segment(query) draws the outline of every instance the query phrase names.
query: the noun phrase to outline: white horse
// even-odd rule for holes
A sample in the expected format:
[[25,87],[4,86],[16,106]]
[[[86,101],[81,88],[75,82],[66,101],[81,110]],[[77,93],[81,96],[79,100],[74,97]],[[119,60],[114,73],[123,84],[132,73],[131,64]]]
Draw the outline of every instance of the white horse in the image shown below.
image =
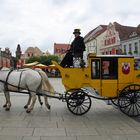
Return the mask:
[[[47,76],[45,72],[40,69],[36,71],[36,70],[29,69],[15,70],[11,71],[7,68],[2,68],[0,71],[0,92],[4,92],[4,93],[6,99],[6,103],[2,106],[5,107],[7,111],[10,110],[11,105],[10,96],[9,92],[12,91],[19,92],[23,90],[27,90],[30,93],[32,102],[28,109],[28,105],[30,104],[30,100],[26,105],[27,109],[26,112],[29,113],[33,110],[35,102],[36,102],[36,93],[40,93],[43,92],[44,94],[49,92],[54,92],[54,89],[50,83]],[[50,106],[48,102],[47,97],[48,96],[44,95],[45,103],[46,106],[49,110],[50,108]]]

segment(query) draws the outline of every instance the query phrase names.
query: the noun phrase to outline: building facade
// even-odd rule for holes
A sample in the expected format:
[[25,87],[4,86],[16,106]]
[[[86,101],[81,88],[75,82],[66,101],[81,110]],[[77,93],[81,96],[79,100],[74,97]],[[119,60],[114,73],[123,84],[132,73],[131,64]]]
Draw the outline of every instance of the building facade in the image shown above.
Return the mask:
[[[138,57],[140,57],[140,25],[136,27],[129,26],[125,26],[120,24],[116,22],[112,23],[108,23],[110,24],[103,30],[103,28],[101,25],[96,28],[88,33],[85,37],[85,42],[87,51],[87,55],[89,53],[93,53],[105,55],[105,54],[109,55],[110,54],[114,55],[117,54],[132,55]],[[96,33],[98,32],[99,34]],[[88,49],[91,48],[93,49]]]
[[13,65],[12,60],[12,56],[10,51],[9,48],[5,48],[5,49],[3,52],[0,47],[0,67],[8,67],[8,68],[12,67],[12,63]]
[[69,51],[70,47],[70,44],[54,43],[54,55],[60,56],[58,57],[62,60],[68,49]]
[[87,34],[84,38],[85,45],[86,47],[86,51],[84,53],[85,56],[83,57],[85,57],[90,53],[100,54],[100,51],[98,46],[102,45],[101,44],[102,36],[103,34],[106,30],[107,26],[105,25],[100,25],[94,29]]
[[115,54],[120,54],[121,52],[120,53],[121,45],[121,40],[119,34],[119,32],[120,31],[116,30],[116,24],[109,23],[109,25],[108,25],[105,33],[102,39],[103,40],[99,40],[102,42],[100,47],[99,45],[99,47],[100,54],[108,54],[106,55],[110,54],[114,55]]
[[37,56],[42,56],[43,54],[43,52],[37,47],[28,47],[25,52],[24,54],[24,58],[27,59],[30,57]]
[[70,48],[70,44],[66,44],[58,43],[54,43],[54,55],[62,55]]
[[125,55],[134,55],[132,56],[140,58],[140,25],[135,29],[136,30],[132,32],[128,37],[128,38],[122,41],[121,44],[122,53]]

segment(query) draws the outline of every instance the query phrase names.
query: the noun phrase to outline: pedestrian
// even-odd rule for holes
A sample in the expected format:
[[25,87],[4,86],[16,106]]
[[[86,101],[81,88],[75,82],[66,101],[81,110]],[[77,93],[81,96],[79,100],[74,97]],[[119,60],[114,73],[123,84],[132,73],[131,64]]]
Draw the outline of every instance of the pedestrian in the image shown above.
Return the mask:
[[80,29],[74,29],[74,32],[73,33],[75,37],[72,43],[71,44],[69,51],[68,49],[66,54],[65,56],[60,64],[62,67],[69,67],[73,66],[73,57],[77,57],[81,58],[82,61],[83,59],[83,53],[85,50],[84,38],[80,36],[81,32],[80,33]]

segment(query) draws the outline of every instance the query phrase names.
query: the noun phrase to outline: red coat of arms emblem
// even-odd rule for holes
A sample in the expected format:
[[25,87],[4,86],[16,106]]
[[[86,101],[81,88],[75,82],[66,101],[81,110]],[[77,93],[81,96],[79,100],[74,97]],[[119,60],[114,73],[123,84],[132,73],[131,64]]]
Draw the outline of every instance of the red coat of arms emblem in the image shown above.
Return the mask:
[[129,74],[130,70],[130,63],[126,62],[122,63],[122,70],[123,74]]

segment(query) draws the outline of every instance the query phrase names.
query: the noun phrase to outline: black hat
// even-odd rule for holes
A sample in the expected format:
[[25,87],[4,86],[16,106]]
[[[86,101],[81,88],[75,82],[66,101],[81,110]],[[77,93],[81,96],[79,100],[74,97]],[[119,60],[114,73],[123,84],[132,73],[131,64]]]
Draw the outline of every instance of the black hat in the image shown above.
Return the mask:
[[74,29],[73,35],[74,34],[76,33],[81,34],[80,29]]

